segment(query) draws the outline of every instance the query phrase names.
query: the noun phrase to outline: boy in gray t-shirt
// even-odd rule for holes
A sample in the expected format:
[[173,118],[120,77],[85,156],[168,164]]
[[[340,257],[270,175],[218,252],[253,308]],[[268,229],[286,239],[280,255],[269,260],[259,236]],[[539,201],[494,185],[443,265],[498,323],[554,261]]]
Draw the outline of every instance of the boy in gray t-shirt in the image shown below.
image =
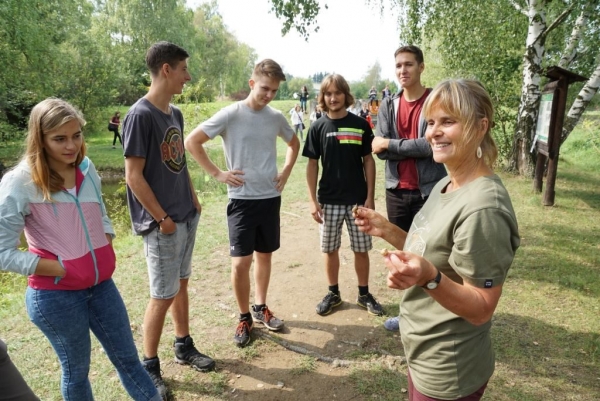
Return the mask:
[[[227,207],[227,212],[232,268],[231,280],[240,312],[239,322],[234,337],[234,342],[242,347],[248,344],[254,321],[264,324],[268,329],[276,331],[283,327],[283,322],[274,316],[266,304],[266,298],[270,276],[272,252],[279,248],[279,214],[281,202],[281,195],[299,152],[300,144],[282,113],[271,108],[267,105],[275,97],[281,81],[287,80],[281,68],[274,60],[266,59],[256,65],[249,83],[251,91],[246,99],[226,107],[191,132],[185,141],[185,145],[199,165],[219,181],[227,184],[230,201]],[[223,172],[211,161],[203,147],[204,143],[218,135],[222,137],[227,170]],[[276,161],[276,137],[282,138],[288,146],[284,168],[278,173]],[[250,312],[250,272],[253,256],[255,257],[255,303]]]

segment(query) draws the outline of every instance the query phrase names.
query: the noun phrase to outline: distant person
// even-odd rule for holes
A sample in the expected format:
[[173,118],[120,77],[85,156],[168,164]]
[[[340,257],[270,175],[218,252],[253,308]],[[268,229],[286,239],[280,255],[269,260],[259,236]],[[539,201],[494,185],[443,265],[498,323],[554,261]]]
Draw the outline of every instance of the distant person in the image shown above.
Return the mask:
[[7,351],[7,345],[0,338],[0,400],[4,401],[8,401],[12,400],[17,401],[39,401],[39,398],[35,395],[22,376],[12,361]]
[[372,104],[376,99],[377,101],[377,91],[375,87],[376,86],[372,86],[370,90],[369,91],[369,103]]
[[428,124],[426,138],[433,150],[434,161],[445,164],[449,174],[435,185],[428,199],[415,218],[408,233],[370,209],[358,208],[356,222],[362,232],[382,238],[398,249],[385,255],[385,264],[389,270],[387,281],[389,288],[403,290],[400,308],[400,335],[407,360],[409,400],[480,400],[495,369],[495,359],[490,332],[493,315],[498,304],[507,275],[520,241],[516,217],[508,192],[492,169],[497,157],[497,148],[491,135],[494,113],[490,96],[479,82],[470,80],[449,80],[438,85],[429,96],[423,107],[423,113]]
[[[431,90],[423,86],[420,77],[425,68],[422,50],[415,46],[402,46],[395,51],[396,76],[402,89],[399,93],[382,100],[379,108],[376,135],[373,141],[372,150],[380,159],[385,160],[385,173],[386,205],[388,220],[408,233],[415,216],[426,201],[434,185],[442,178],[446,176],[446,170],[443,165],[434,162],[432,149],[425,137],[427,123],[422,114],[423,106]],[[398,317],[392,317],[385,322],[384,327],[392,331],[397,331],[399,327]]]
[[183,141],[184,123],[182,112],[170,103],[174,94],[181,94],[184,84],[191,79],[187,63],[189,56],[185,49],[165,41],[153,44],[146,53],[146,64],[152,79],[149,91],[130,108],[123,122],[124,154],[128,204],[134,233],[143,237],[149,279],[150,299],[146,308],[143,325],[143,365],[153,379],[156,387],[163,398],[167,397],[168,392],[162,377],[158,349],[167,312],[171,313],[174,329],[173,351],[177,363],[190,365],[198,371],[209,371],[215,368],[215,361],[198,351],[190,334],[188,285],[192,270],[192,256],[200,214],[202,209],[191,181],[187,166]]
[[322,114],[320,107],[317,104],[314,108],[314,109],[309,118],[311,123],[311,125],[315,122],[320,118],[321,118]]
[[309,92],[307,88],[308,87],[304,85],[301,90],[300,93],[300,105],[302,112],[306,113],[307,109],[307,103],[309,96]]
[[363,102],[361,106],[361,109],[358,114],[358,115],[366,120],[369,115],[368,104],[365,102]]
[[388,85],[386,85],[382,91],[382,100],[390,96],[391,96],[391,92]]
[[292,125],[294,128],[294,132],[300,139],[302,141],[304,140],[303,136],[304,124],[303,119],[304,121],[304,114],[300,107],[297,104],[294,110],[291,114],[291,119]]
[[[354,206],[359,205],[374,209],[375,162],[371,154],[371,144],[373,133],[367,121],[347,111],[347,107],[355,102],[348,84],[340,74],[329,75],[322,81],[319,93],[319,105],[327,114],[310,127],[302,156],[309,158],[306,172],[312,218],[319,224],[321,249],[324,255],[325,267],[328,284],[328,292],[316,308],[317,315],[327,315],[336,307],[342,304],[338,281],[340,264],[339,251],[341,244],[342,227],[345,221],[350,237],[350,247],[354,254],[354,267],[357,275],[358,285],[357,304],[373,315],[381,315],[383,311],[381,306],[369,291],[369,252],[372,248],[371,236],[362,233],[354,223],[352,212]],[[319,162],[324,167],[319,181]]]
[[120,119],[120,113],[118,110],[112,117],[110,121],[109,122],[108,129],[114,133],[112,149],[113,148],[114,150],[116,143],[117,138],[122,147],[122,141],[120,133],[119,135]]
[[[70,104],[58,98],[49,98],[34,106],[30,114],[24,159],[0,181],[0,271],[10,271],[29,276],[25,299],[29,319],[42,331],[54,349],[61,365],[61,393],[64,400],[80,401],[93,399],[89,376],[91,349],[90,331],[95,335],[115,368],[125,389],[134,400],[160,400],[152,381],[139,362],[126,309],[120,294],[112,279],[117,264],[112,243],[115,234],[101,196],[101,182],[93,163],[86,156],[86,147],[82,130],[85,124],[83,116]],[[28,249],[24,251],[19,249],[20,237],[24,231]],[[26,396],[18,399],[35,399],[21,384],[21,390]],[[10,377],[1,373],[0,382]],[[2,391],[0,399],[7,394]]]
[[[267,305],[267,293],[270,279],[272,255],[280,246],[280,218],[281,196],[298,155],[300,143],[283,114],[267,105],[276,95],[280,85],[286,78],[279,64],[269,58],[257,63],[249,80],[250,93],[246,99],[223,108],[212,117],[195,128],[186,139],[185,145],[201,167],[220,182],[227,184],[229,200],[227,216],[231,262],[231,282],[240,313],[233,340],[238,347],[249,345],[254,322],[264,324],[268,330],[278,331],[283,328],[283,321],[276,317]],[[204,149],[203,144],[221,135],[227,162],[227,170],[223,171],[212,162]],[[281,138],[287,145],[284,167],[279,171],[277,165],[277,138]],[[250,269],[254,258],[254,305],[250,306]]]

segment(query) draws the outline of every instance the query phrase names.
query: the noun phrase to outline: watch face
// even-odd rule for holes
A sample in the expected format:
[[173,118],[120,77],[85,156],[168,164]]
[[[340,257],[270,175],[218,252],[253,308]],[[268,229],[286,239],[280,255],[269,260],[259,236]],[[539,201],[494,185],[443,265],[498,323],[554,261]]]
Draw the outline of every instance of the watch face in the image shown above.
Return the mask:
[[438,284],[437,282],[433,281],[426,283],[426,285],[427,289],[432,290],[437,288]]

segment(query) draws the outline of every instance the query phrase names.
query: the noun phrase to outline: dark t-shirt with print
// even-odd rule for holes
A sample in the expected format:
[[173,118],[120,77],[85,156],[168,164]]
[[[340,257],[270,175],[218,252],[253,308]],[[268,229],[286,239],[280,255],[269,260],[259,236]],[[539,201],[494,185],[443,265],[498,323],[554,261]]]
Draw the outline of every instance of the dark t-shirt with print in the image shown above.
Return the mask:
[[[123,141],[125,157],[140,157],[146,160],[143,174],[162,208],[176,222],[185,222],[190,220],[197,214],[192,198],[183,140],[183,134],[184,125],[182,113],[179,109],[171,105],[171,114],[166,114],[157,108],[145,98],[141,98],[130,108],[123,122]],[[134,233],[139,234],[145,234],[157,226],[155,219],[146,211],[127,185],[127,197]]]
[[307,136],[302,155],[311,159],[321,159],[322,172],[317,195],[319,203],[341,205],[364,204],[367,196],[367,186],[363,164],[363,157],[371,153],[371,145],[373,138],[373,133],[368,121],[352,113],[348,113],[345,117],[338,119],[330,119],[326,114],[311,125]]

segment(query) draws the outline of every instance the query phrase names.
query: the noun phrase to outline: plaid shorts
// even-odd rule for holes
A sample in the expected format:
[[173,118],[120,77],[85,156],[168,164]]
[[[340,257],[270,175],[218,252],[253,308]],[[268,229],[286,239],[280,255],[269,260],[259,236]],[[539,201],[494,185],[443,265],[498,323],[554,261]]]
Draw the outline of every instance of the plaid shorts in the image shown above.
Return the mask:
[[353,205],[322,205],[323,215],[323,224],[320,224],[320,229],[321,249],[323,253],[330,253],[340,248],[341,244],[341,237],[343,223],[345,220],[349,235],[351,248],[352,252],[369,252],[372,248],[372,238],[359,230],[355,223],[352,214]]

